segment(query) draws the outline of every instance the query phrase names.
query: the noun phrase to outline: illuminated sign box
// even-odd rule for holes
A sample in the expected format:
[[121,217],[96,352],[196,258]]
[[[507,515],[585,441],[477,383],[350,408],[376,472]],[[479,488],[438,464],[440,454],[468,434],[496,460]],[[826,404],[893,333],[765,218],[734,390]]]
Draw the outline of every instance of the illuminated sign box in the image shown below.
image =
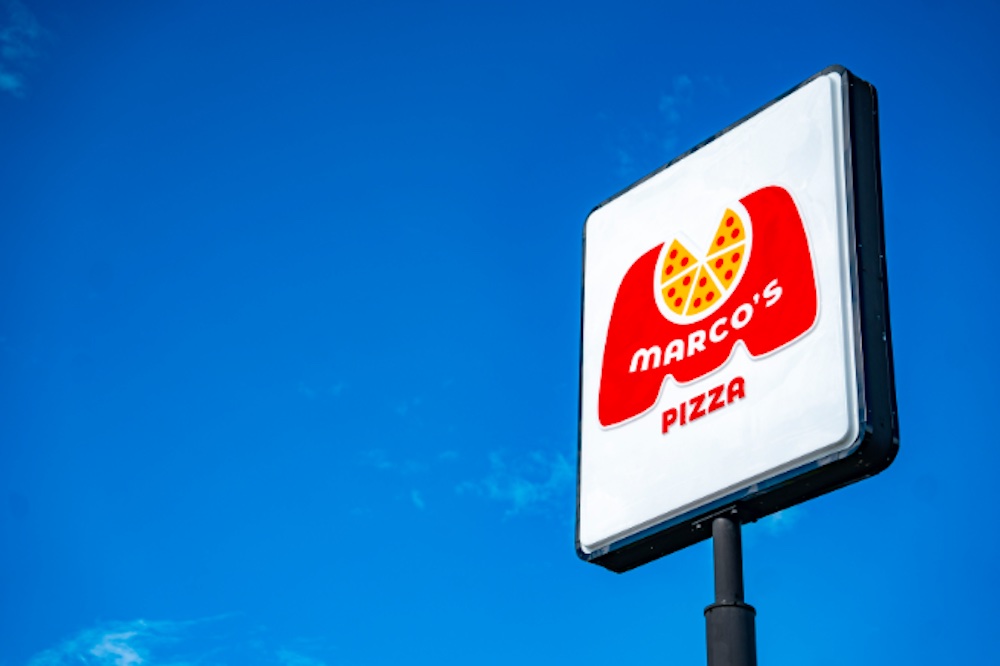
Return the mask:
[[583,558],[616,571],[624,571],[709,537],[704,521],[719,511],[735,512],[746,523],[883,470],[898,450],[885,271],[875,90],[843,68],[832,66],[596,208],[586,220],[585,233],[579,449],[577,553]]

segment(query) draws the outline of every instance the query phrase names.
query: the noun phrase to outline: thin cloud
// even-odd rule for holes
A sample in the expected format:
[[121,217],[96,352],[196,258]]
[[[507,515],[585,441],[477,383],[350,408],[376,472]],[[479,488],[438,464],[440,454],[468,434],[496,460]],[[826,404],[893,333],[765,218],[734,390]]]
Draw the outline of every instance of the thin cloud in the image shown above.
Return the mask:
[[277,655],[279,662],[282,666],[326,666],[327,662],[304,655],[300,653],[289,650],[278,650]]
[[306,399],[310,401],[322,400],[326,398],[336,399],[341,397],[347,387],[346,383],[342,381],[336,383],[323,390],[316,388],[300,380],[296,387],[297,393]]
[[634,160],[631,154],[622,149],[617,149],[617,171],[620,176],[624,178],[631,178],[634,171],[635,171]]
[[543,510],[565,494],[572,487],[574,474],[572,466],[561,454],[548,455],[542,452],[534,452],[522,457],[508,460],[501,452],[490,453],[490,473],[480,481],[462,483],[455,490],[461,494],[473,493],[507,505],[506,516],[513,516],[524,512]]
[[685,139],[685,126],[690,123],[696,98],[727,98],[730,92],[720,77],[700,77],[696,79],[686,74],[678,74],[671,79],[659,96],[655,115],[645,121],[642,127],[634,127],[620,129],[618,140],[612,149],[619,177],[629,180],[635,179],[676,156],[681,151],[691,146]]
[[402,401],[393,408],[396,414],[401,417],[406,417],[412,411],[419,407],[422,401],[420,397],[416,397]]
[[661,141],[663,150],[667,154],[673,154],[678,148],[678,126],[686,112],[690,107],[693,99],[694,85],[690,77],[683,74],[674,77],[670,91],[661,95],[659,103],[659,109],[665,125],[665,129]]
[[4,5],[5,15],[0,22],[0,90],[16,97],[23,97],[25,93],[25,71],[40,54],[40,42],[46,34],[33,14],[18,0],[8,0]]
[[[396,477],[399,484],[403,486],[395,495],[397,499],[410,502],[417,510],[423,511],[427,509],[427,502],[422,492],[415,488],[408,492],[402,489],[411,484],[426,483],[419,480],[444,469],[448,473],[453,473],[457,462],[460,458],[459,452],[454,450],[445,450],[423,460],[393,458],[385,449],[376,448],[359,452],[357,460],[360,466],[376,470],[380,474]],[[367,515],[372,512],[371,507],[356,507],[351,514],[357,516]]]
[[251,627],[243,623],[233,623],[238,616],[229,615],[192,621],[156,621],[138,620],[104,623],[84,630],[32,658],[27,666],[217,666],[221,664],[274,664],[280,666],[324,666],[328,663],[309,655],[305,652],[328,652],[323,646],[324,641],[293,639],[294,650],[270,640],[258,625]]
[[91,649],[90,653],[99,659],[109,659],[117,666],[130,666],[141,664],[145,661],[128,642],[137,636],[137,632],[132,631],[121,633],[113,633],[105,634],[100,643]]
[[55,647],[38,654],[29,662],[29,666],[60,666],[72,664],[86,664],[96,666],[136,666],[148,663],[150,651],[156,644],[170,641],[170,636],[178,633],[184,628],[184,623],[162,622],[151,622],[141,619],[128,622],[115,622],[84,630]]
[[389,457],[385,450],[379,449],[371,449],[361,453],[361,465],[368,467],[372,467],[378,470],[397,473],[403,475],[411,475],[425,472],[428,468],[427,464],[412,460],[397,461]]
[[402,475],[413,475],[428,472],[434,467],[443,466],[456,462],[461,458],[461,454],[455,450],[445,450],[430,458],[426,462],[418,460],[409,459],[401,460],[392,458],[385,449],[376,448],[364,451],[359,454],[359,461],[362,466],[370,467],[387,472],[392,472]]
[[773,535],[779,535],[790,531],[801,519],[804,515],[805,511],[801,506],[794,506],[773,514],[759,521],[759,523],[768,534]]

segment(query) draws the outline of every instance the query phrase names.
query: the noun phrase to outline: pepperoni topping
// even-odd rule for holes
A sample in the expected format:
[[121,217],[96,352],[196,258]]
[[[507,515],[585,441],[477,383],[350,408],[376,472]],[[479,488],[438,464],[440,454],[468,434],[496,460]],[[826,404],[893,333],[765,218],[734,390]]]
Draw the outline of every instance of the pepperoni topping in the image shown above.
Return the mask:
[[[664,261],[663,282],[668,282],[667,277],[682,273],[681,280],[670,287],[664,285],[663,298],[675,312],[692,315],[725,300],[733,286],[733,282],[739,269],[743,251],[749,238],[743,238],[745,229],[739,216],[730,210],[718,230],[714,245],[720,249],[730,243],[738,248],[727,255],[718,255],[711,259],[703,259],[693,256],[676,240],[668,251],[668,260]],[[715,270],[715,279],[709,280],[709,270]],[[695,294],[690,291],[691,287],[697,287]],[[714,253],[710,246],[708,254]],[[695,272],[692,267],[700,269]]]

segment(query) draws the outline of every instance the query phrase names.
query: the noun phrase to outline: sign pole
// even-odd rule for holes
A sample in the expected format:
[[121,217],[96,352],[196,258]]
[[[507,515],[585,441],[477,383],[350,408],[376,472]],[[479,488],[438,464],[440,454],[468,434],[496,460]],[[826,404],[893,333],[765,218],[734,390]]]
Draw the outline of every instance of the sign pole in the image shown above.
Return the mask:
[[705,608],[708,666],[756,666],[755,621],[755,609],[744,602],[741,532],[739,521],[730,516],[717,516],[712,522],[714,565],[715,602]]

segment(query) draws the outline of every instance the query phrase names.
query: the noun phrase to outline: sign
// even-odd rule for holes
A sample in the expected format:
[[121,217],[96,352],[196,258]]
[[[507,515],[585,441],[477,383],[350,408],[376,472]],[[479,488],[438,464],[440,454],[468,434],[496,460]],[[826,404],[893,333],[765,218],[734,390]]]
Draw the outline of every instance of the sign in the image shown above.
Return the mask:
[[705,521],[720,511],[734,512],[745,523],[881,471],[891,462],[898,448],[885,271],[875,89],[842,68],[832,66],[596,208],[585,223],[579,452],[577,552],[582,558],[621,572],[709,537]]

